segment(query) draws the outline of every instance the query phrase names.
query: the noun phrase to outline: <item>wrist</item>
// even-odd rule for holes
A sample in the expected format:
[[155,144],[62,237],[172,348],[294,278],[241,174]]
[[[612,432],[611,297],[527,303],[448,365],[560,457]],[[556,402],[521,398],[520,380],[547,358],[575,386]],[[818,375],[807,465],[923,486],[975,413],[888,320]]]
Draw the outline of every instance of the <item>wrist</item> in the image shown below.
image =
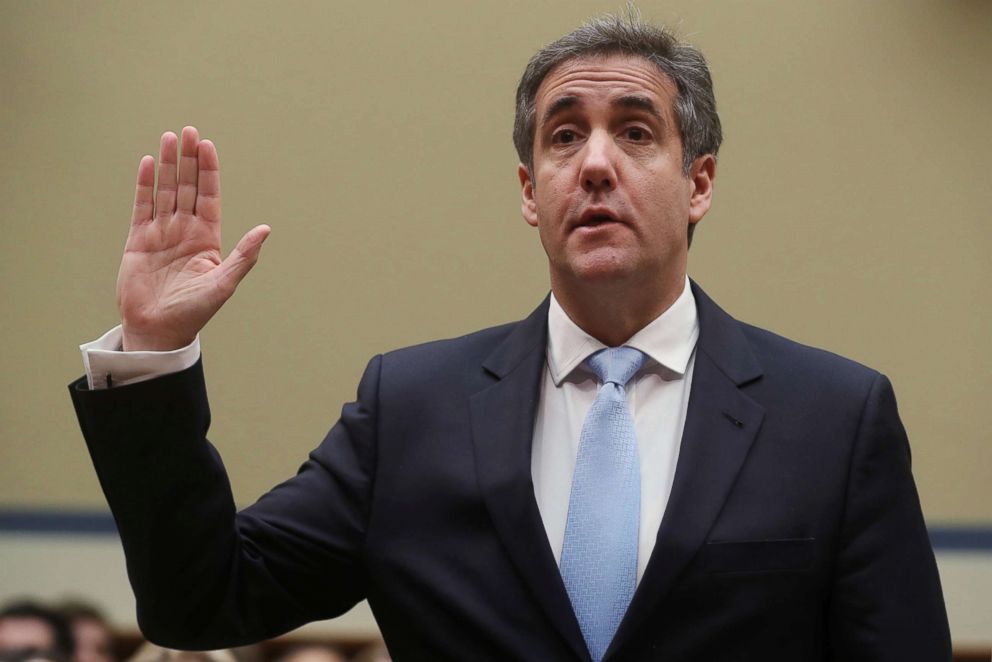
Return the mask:
[[130,331],[124,326],[122,333],[122,351],[126,352],[147,351],[165,352],[177,350],[186,347],[193,342],[194,338],[185,339],[174,336],[163,336],[155,334],[141,334]]

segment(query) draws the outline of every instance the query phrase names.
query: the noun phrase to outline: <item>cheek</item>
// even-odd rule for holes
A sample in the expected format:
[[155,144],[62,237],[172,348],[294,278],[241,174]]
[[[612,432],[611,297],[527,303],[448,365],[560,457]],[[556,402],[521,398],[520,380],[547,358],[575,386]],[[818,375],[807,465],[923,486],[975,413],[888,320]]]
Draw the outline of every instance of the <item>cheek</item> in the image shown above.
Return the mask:
[[656,177],[645,179],[640,188],[642,194],[640,202],[655,213],[672,218],[681,218],[687,222],[690,199],[687,182],[680,178]]
[[564,197],[564,192],[560,182],[553,179],[546,179],[540,183],[534,194],[538,214],[539,226],[555,225],[559,224],[563,209],[567,208],[567,202]]

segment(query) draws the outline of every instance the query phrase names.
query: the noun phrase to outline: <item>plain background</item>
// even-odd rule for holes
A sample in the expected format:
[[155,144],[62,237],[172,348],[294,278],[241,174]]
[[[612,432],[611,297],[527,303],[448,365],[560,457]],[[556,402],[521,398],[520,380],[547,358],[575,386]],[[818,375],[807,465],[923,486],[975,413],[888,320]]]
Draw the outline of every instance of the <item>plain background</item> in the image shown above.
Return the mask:
[[[335,420],[369,357],[381,351],[524,317],[548,291],[546,265],[536,232],[520,219],[516,159],[510,140],[515,84],[530,54],[591,15],[620,8],[607,2],[262,3],[258,2],[20,2],[0,1],[0,252],[0,391],[0,507],[104,508],[64,386],[82,372],[77,346],[117,323],[114,282],[130,214],[135,168],[142,153],[156,153],[160,132],[193,123],[218,145],[223,172],[225,253],[245,230],[264,221],[274,228],[258,266],[201,337],[214,415],[211,437],[223,453],[239,503],[246,504],[294,471]],[[992,523],[988,418],[992,365],[990,318],[992,185],[986,164],[992,149],[992,3],[985,1],[684,1],[640,4],[644,17],[673,25],[709,57],[726,138],[719,160],[714,207],[698,229],[690,256],[690,274],[735,317],[869,364],[891,376],[913,447],[914,469],[930,525]]]

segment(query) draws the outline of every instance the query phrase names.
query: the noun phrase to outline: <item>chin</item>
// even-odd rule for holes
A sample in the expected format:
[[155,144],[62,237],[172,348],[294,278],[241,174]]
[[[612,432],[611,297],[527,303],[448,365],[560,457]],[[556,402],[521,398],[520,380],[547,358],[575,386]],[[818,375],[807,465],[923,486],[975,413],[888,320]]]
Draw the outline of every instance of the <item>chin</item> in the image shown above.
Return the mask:
[[613,282],[622,283],[635,275],[637,271],[631,263],[604,256],[598,259],[586,259],[571,263],[569,270],[573,279],[579,282],[603,284]]

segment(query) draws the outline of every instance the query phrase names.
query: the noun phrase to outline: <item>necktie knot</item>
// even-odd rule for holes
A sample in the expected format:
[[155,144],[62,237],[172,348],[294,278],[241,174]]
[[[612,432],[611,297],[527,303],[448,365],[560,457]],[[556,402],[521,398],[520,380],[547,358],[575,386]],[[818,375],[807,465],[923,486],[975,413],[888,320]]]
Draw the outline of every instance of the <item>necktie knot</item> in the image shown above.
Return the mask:
[[646,355],[639,350],[626,346],[620,346],[601,350],[593,354],[586,359],[585,363],[597,376],[602,384],[613,383],[623,388],[627,383],[641,368],[647,359]]

